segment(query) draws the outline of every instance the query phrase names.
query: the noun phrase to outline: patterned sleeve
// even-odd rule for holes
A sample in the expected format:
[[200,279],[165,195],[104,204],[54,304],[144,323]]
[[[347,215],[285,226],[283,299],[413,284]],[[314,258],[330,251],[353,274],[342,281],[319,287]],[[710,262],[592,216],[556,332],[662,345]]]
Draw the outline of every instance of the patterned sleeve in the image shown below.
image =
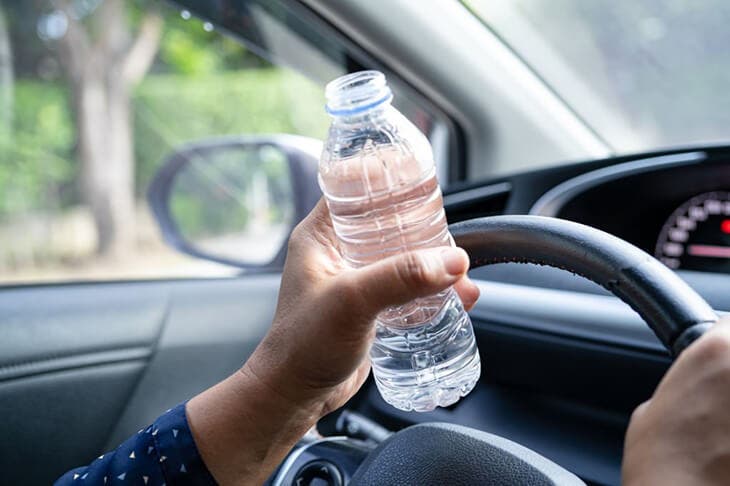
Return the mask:
[[111,485],[126,484],[157,486],[216,485],[215,481],[207,469],[199,454],[187,422],[184,402],[157,418],[151,426],[142,429],[124,442],[114,451],[101,455],[88,465],[71,470],[56,481],[55,486]]

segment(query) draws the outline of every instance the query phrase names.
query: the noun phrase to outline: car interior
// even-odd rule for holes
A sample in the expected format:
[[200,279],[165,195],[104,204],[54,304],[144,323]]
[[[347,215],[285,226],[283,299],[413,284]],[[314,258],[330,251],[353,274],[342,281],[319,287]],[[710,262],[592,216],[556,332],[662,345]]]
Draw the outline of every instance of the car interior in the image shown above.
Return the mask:
[[[191,14],[262,57],[323,83],[345,72],[374,68],[385,73],[394,90],[396,105],[426,133],[434,149],[447,217],[457,244],[468,251],[472,264],[470,275],[482,291],[480,299],[470,313],[482,359],[482,376],[475,390],[454,405],[424,413],[400,411],[383,402],[371,378],[346,406],[321,421],[317,433],[307,434],[274,473],[267,484],[486,484],[485,478],[501,478],[501,483],[620,485],[623,439],[633,408],[649,398],[676,355],[730,306],[730,150],[714,140],[681,140],[675,144],[620,145],[617,134],[595,121],[555,87],[553,78],[520,52],[510,30],[500,30],[479,2],[316,0],[171,0],[166,7]],[[171,407],[209,387],[239,368],[268,330],[275,309],[288,232],[312,209],[321,195],[316,176],[322,141],[297,135],[276,133],[206,138],[179,147],[161,162],[145,194],[165,242],[178,251],[236,269],[234,277],[150,279],[3,285],[0,289],[0,443],[2,484],[48,484],[65,472],[111,449]],[[264,147],[283,157],[291,206],[286,229],[262,259],[250,257],[234,245],[200,245],[187,237],[172,202],[184,179],[196,177],[195,165],[212,163],[221,152],[259,153]],[[218,174],[235,180],[227,165]],[[437,464],[425,473],[422,463]]]

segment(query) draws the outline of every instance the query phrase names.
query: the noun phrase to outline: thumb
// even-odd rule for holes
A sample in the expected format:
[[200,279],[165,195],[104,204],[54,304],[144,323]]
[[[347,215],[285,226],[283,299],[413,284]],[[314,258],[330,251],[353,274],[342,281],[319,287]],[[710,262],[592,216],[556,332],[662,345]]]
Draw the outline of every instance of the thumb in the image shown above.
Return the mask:
[[418,250],[390,257],[381,261],[354,271],[352,277],[354,286],[359,290],[368,313],[375,315],[387,307],[405,304],[417,298],[435,294],[456,283],[468,270],[469,260],[465,251],[459,248],[449,247],[439,247],[427,249]]

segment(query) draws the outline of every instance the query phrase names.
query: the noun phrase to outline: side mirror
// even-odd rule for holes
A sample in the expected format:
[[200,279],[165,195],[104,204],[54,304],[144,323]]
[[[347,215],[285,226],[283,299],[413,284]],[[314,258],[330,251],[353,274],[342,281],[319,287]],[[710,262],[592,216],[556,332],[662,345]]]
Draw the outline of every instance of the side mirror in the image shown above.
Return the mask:
[[149,203],[165,241],[181,252],[201,258],[250,270],[280,269],[284,262],[289,234],[295,225],[308,214],[321,196],[317,181],[317,168],[323,142],[311,138],[288,135],[264,135],[211,138],[184,145],[167,157],[151,183],[147,194]]

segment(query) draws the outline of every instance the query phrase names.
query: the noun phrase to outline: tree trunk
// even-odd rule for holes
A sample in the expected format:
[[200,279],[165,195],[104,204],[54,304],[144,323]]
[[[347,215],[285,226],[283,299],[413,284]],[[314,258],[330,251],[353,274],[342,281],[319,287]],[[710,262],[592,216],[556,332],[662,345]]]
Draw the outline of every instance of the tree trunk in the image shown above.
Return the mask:
[[161,18],[149,13],[143,20],[136,38],[132,40],[126,21],[124,1],[120,0],[105,0],[95,11],[93,20],[102,36],[92,44],[82,24],[75,20],[67,4],[61,4],[69,19],[68,31],[61,41],[60,55],[70,85],[76,122],[78,143],[77,149],[82,168],[81,192],[93,215],[98,235],[98,253],[107,256],[122,256],[133,248],[135,243],[135,211],[133,134],[131,110],[131,87],[142,78],[154,59],[161,31]]
[[82,168],[81,189],[85,202],[91,209],[97,230],[99,254],[121,256],[134,247],[135,230],[134,167],[130,107],[131,102],[128,87],[114,79],[112,73],[91,68],[73,86],[78,137],[78,153]]

